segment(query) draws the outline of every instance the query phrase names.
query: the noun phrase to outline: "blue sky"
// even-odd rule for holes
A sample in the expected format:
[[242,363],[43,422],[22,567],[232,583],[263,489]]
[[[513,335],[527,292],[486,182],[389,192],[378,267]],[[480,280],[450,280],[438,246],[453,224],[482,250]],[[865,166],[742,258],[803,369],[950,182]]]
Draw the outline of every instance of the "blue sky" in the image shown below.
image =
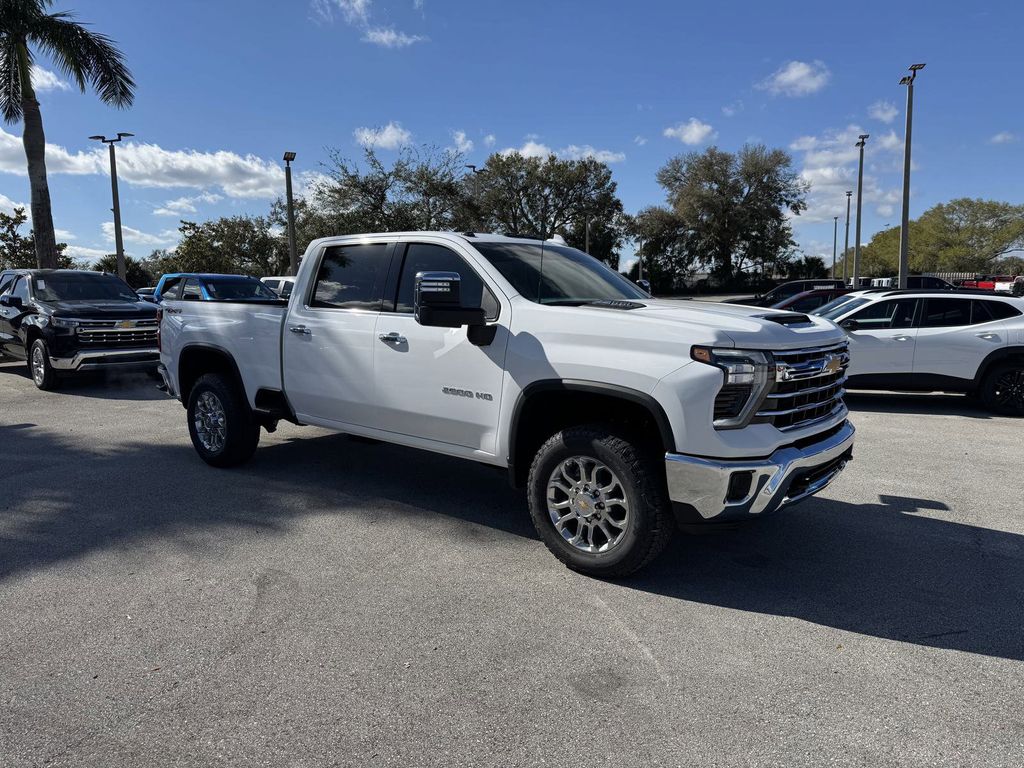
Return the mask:
[[[112,250],[107,158],[87,135],[133,131],[119,155],[123,220],[127,252],[144,257],[155,247],[173,247],[179,218],[197,220],[238,213],[264,213],[283,186],[280,158],[285,149],[297,151],[296,169],[308,183],[321,170],[328,146],[358,158],[361,142],[373,141],[386,157],[402,142],[464,147],[468,162],[481,163],[491,151],[555,152],[569,157],[591,153],[610,162],[628,212],[664,201],[654,174],[672,155],[714,145],[733,151],[749,140],[787,148],[812,187],[809,210],[794,221],[797,238],[805,252],[831,256],[833,215],[840,215],[840,249],[846,190],[855,188],[857,133],[868,133],[863,240],[887,224],[898,224],[905,92],[897,83],[911,62],[928,62],[915,88],[913,216],[938,202],[965,195],[1024,203],[1024,101],[1020,97],[1024,66],[1019,34],[1024,25],[1024,3],[778,3],[586,2],[394,0],[179,0],[171,4],[130,0],[58,0],[54,9],[68,9],[120,43],[139,85],[135,106],[122,113],[61,85],[59,78],[40,72],[55,225],[77,255],[92,257]],[[0,139],[0,209],[29,200],[19,125],[6,125]]]

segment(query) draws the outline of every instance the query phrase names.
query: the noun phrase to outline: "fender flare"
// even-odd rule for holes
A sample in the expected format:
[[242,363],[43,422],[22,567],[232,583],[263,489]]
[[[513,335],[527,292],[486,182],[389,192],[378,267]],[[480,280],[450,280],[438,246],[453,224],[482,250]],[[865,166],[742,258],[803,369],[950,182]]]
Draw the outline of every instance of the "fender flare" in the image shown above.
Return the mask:
[[1019,357],[1024,358],[1024,346],[1015,344],[1010,346],[1001,348],[994,350],[987,355],[979,366],[974,378],[973,383],[974,387],[980,387],[990,368],[1003,360],[1008,358]]

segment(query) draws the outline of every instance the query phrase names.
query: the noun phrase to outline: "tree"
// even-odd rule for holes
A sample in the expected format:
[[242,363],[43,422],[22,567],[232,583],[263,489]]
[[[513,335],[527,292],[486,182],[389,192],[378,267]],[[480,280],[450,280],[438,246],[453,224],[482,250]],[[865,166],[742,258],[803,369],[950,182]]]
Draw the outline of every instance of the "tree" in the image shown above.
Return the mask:
[[806,209],[807,184],[792,170],[792,158],[780,149],[769,150],[764,145],[746,145],[735,155],[712,147],[702,153],[690,153],[673,158],[658,172],[657,179],[667,193],[670,207],[687,226],[689,244],[699,261],[710,266],[714,276],[723,281],[733,279],[735,271],[745,267],[772,264],[794,244],[786,213],[796,215]]
[[[643,265],[643,277],[650,281],[653,291],[658,294],[670,294],[684,288],[697,267],[696,251],[690,247],[690,231],[685,222],[670,209],[663,207],[648,207],[629,220],[628,233],[639,242],[638,256]],[[630,274],[633,279],[640,279],[639,270],[636,264]]]
[[[14,208],[13,216],[0,212],[0,269],[23,268],[32,268],[37,265],[35,241],[33,230],[26,236],[22,236],[19,231],[21,226],[28,220],[24,208]],[[57,254],[57,262],[55,266],[62,268],[71,268],[75,266],[74,260],[65,254],[66,244],[60,243],[55,246]]]
[[618,255],[625,233],[622,203],[616,195],[616,187],[609,166],[594,159],[562,160],[551,154],[547,158],[525,157],[518,153],[491,155],[474,181],[478,190],[471,206],[476,218],[487,229],[546,239],[559,233],[574,247],[583,248],[586,240],[586,221],[591,221],[591,253],[614,266],[618,265]]
[[33,225],[36,234],[34,245],[39,268],[52,268],[58,266],[59,253],[55,237],[45,163],[45,138],[39,105],[32,82],[33,48],[40,50],[52,60],[60,72],[74,81],[83,93],[90,84],[104,103],[121,108],[132,104],[135,85],[122,54],[109,38],[75,22],[72,15],[65,12],[47,13],[53,0],[0,0],[0,111],[7,123],[24,122],[23,138],[31,190],[31,209]]
[[[147,267],[146,263],[129,256],[125,256],[125,281],[134,289],[155,285],[154,276]],[[117,275],[117,254],[109,254],[102,257],[92,265],[92,270],[106,272]]]
[[288,265],[287,244],[283,233],[273,231],[269,218],[242,215],[216,219],[201,223],[182,221],[179,228],[182,238],[172,257],[165,253],[162,258],[161,273],[170,271],[250,274],[256,277],[279,274]]

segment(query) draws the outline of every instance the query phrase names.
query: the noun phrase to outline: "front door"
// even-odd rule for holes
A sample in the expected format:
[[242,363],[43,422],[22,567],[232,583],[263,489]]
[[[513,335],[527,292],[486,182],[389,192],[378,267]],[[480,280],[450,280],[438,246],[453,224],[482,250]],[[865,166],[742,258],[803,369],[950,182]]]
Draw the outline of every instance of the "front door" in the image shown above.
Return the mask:
[[[381,428],[400,434],[491,454],[495,451],[510,307],[499,302],[498,293],[490,288],[469,261],[471,254],[459,254],[446,245],[424,242],[401,244],[395,260],[399,268],[396,300],[377,319],[375,346],[375,378]],[[428,270],[460,273],[462,306],[482,306],[495,332],[492,342],[478,347],[468,340],[466,328],[441,328],[420,326],[412,315],[415,274]]]
[[21,359],[26,358],[27,352],[24,345],[24,335],[22,331],[22,321],[26,314],[26,310],[29,299],[28,290],[28,282],[30,278],[26,276],[19,276],[8,288],[6,295],[20,298],[25,306],[21,308],[0,305],[0,350],[10,356]]
[[393,244],[384,241],[326,246],[320,254],[307,257],[320,259],[308,295],[292,298],[283,332],[283,372],[285,392],[300,421],[342,428],[346,425],[372,427],[376,425],[376,398],[373,370],[373,356],[378,343],[374,334],[381,307]]
[[849,331],[851,362],[847,373],[852,376],[898,374],[911,374],[913,370],[917,329],[913,327],[917,298],[901,298],[876,302],[865,307],[844,320],[856,320],[857,328]]

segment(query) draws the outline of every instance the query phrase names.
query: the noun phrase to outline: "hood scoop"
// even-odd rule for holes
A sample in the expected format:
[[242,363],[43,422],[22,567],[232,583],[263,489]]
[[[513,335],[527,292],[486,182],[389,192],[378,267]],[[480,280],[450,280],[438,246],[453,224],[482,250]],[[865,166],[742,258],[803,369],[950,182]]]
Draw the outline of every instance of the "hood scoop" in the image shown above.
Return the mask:
[[647,306],[641,303],[624,300],[602,300],[590,302],[586,305],[590,307],[613,309],[618,310],[626,310],[641,309]]
[[785,326],[794,326],[813,325],[813,321],[805,314],[799,313],[781,312],[758,315],[756,317]]

